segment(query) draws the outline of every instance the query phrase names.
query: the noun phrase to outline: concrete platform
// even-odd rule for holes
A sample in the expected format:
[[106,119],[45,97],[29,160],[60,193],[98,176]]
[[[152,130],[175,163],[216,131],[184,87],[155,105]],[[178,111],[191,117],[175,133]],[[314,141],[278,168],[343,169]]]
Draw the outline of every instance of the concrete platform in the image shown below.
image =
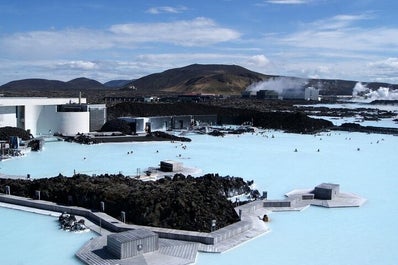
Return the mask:
[[138,265],[156,265],[160,264],[171,265],[182,265],[195,263],[197,254],[199,247],[199,243],[185,242],[166,239],[159,239],[159,250],[152,252],[139,255],[131,258],[119,259],[112,255],[106,248],[107,240],[107,236],[99,236],[101,237],[94,238],[85,244],[76,254],[79,259],[86,264],[91,265],[101,265],[105,264],[110,265],[129,265],[133,264]]
[[[92,212],[86,209],[78,207],[57,205],[53,203],[10,195],[0,195],[0,201],[12,203],[13,207],[24,209],[34,207],[32,211],[44,214],[52,214],[51,212],[70,212],[76,215],[85,216],[87,224],[91,230],[95,231],[101,235],[92,239],[83,246],[75,255],[85,264],[94,265],[98,264],[121,265],[127,264],[148,265],[169,264],[177,265],[194,264],[198,251],[216,253],[221,253],[229,250],[270,231],[266,222],[262,220],[264,215],[276,211],[300,211],[311,205],[331,208],[336,207],[357,207],[362,205],[366,200],[354,194],[337,192],[330,200],[322,200],[316,199],[310,194],[312,190],[306,189],[304,190],[294,190],[286,194],[286,200],[291,202],[290,207],[264,207],[264,200],[258,200],[244,204],[235,208],[237,214],[241,217],[241,221],[208,233],[153,227],[148,227],[126,224],[102,212]],[[159,250],[124,259],[115,258],[106,248],[107,236],[111,231],[118,232],[143,228],[158,234],[159,238]],[[108,230],[103,229],[104,225]]]
[[145,265],[154,264],[152,265],[162,264],[179,265],[195,263],[198,252],[219,253],[227,251],[264,234],[270,231],[266,223],[261,220],[262,216],[268,212],[265,208],[261,207],[262,201],[255,201],[235,208],[238,214],[241,210],[242,221],[209,233],[209,236],[214,237],[215,244],[207,244],[162,238],[159,238],[159,250],[150,253],[146,253],[138,256],[126,259],[118,259],[110,254],[106,249],[106,236],[102,236],[94,238],[84,245],[76,254],[79,259],[86,264],[90,265],[103,264],[107,264],[111,265],[116,264],[125,265],[130,264]]
[[354,194],[348,193],[340,193],[338,197],[337,197],[332,200],[318,200],[314,199],[311,205],[324,207],[329,208],[351,207],[359,207],[363,205],[366,201],[367,200]]
[[166,177],[164,176],[169,176],[173,177],[176,174],[182,174],[186,176],[189,175],[200,175],[202,172],[202,170],[198,168],[191,167],[187,167],[183,166],[180,170],[169,172],[161,171],[159,168],[151,167],[144,171],[145,172],[147,171],[151,173],[149,175],[145,174],[141,174],[137,176],[131,176],[129,177],[133,177],[142,181],[155,181],[159,179]]
[[[303,200],[297,199],[296,206],[300,207],[302,205],[310,205],[324,207],[329,208],[352,207],[359,207],[363,205],[367,200],[353,193],[340,192],[330,200],[319,200],[321,199]],[[302,197],[302,195],[307,194],[312,191],[311,189],[299,190],[296,189],[284,195],[287,197],[293,199]]]
[[[324,184],[319,185],[314,189],[296,189],[289,192],[285,194],[286,199],[278,200],[264,200],[264,204],[265,208],[272,212],[285,211],[299,211],[303,210],[312,205],[317,206],[329,208],[352,207],[358,207],[363,205],[366,201],[366,199],[352,193],[340,192],[338,184],[322,183]],[[329,199],[325,199],[316,197],[316,189],[318,187],[323,187],[327,189],[330,187],[330,195]]]
[[76,254],[80,259],[87,264],[132,264],[131,261],[127,261],[123,259],[117,259],[107,252],[104,247],[106,243],[106,236],[113,231],[125,231],[129,229],[136,229],[143,228],[148,229],[158,234],[162,243],[159,251],[144,254],[134,258],[134,264],[191,264],[195,262],[196,256],[198,251],[215,253],[219,253],[227,251],[263,234],[269,231],[268,227],[260,218],[268,211],[262,207],[262,201],[256,201],[237,207],[236,211],[241,213],[241,221],[209,233],[153,227],[148,227],[126,224],[102,212],[92,212],[86,209],[78,207],[58,205],[54,203],[40,200],[36,200],[10,195],[0,194],[0,206],[29,211],[58,217],[63,212],[68,212],[74,214],[80,218],[84,218],[87,225],[91,230],[97,232],[100,236],[91,240],[80,249]]

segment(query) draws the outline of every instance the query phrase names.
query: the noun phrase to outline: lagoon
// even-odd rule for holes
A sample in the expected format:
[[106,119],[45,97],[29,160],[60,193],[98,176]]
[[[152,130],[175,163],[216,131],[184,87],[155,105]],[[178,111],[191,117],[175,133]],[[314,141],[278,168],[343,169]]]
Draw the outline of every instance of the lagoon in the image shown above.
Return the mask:
[[[222,254],[199,254],[197,264],[255,264],[324,264],[350,264],[354,265],[395,264],[398,259],[398,253],[391,250],[392,246],[398,245],[396,230],[398,223],[398,207],[395,201],[398,181],[396,170],[396,150],[398,150],[398,137],[389,135],[337,132],[323,133],[316,135],[289,134],[276,131],[265,131],[260,133],[227,136],[222,138],[203,135],[189,135],[193,142],[183,144],[167,142],[103,144],[89,146],[62,142],[47,142],[43,151],[0,163],[0,173],[24,176],[29,173],[32,178],[56,176],[60,173],[69,176],[75,171],[88,174],[121,173],[134,176],[137,172],[158,164],[160,160],[171,159],[183,162],[185,166],[203,169],[201,173],[218,173],[222,175],[240,176],[247,180],[254,180],[256,186],[260,191],[267,190],[269,199],[279,199],[290,190],[298,188],[311,188],[323,182],[340,183],[342,191],[355,193],[368,200],[365,204],[358,208],[327,209],[312,207],[300,212],[271,213],[269,225],[271,232],[250,241],[239,247]],[[66,250],[62,244],[53,244],[40,255],[46,258],[34,264],[60,264],[56,253],[53,260],[47,263],[54,251],[61,249],[71,257],[67,264],[79,264],[78,260],[73,259],[74,251]],[[15,251],[15,242],[9,241],[38,236],[35,230],[20,230],[15,227],[16,233],[10,240],[0,236],[0,246],[7,251]],[[0,235],[9,233],[8,224],[21,219],[10,215],[11,211],[3,209],[7,217],[1,219]],[[61,242],[58,229],[49,225],[45,240],[51,242]],[[28,225],[32,217],[22,218]],[[28,263],[9,262],[8,264],[32,264]],[[22,255],[30,252],[18,251]],[[66,236],[74,237],[73,233]]]
[[1,264],[14,265],[47,264],[67,265],[70,264],[81,264],[73,255],[80,247],[85,242],[96,236],[93,232],[72,233],[61,230],[56,217],[51,216],[4,208],[0,207],[0,228]]

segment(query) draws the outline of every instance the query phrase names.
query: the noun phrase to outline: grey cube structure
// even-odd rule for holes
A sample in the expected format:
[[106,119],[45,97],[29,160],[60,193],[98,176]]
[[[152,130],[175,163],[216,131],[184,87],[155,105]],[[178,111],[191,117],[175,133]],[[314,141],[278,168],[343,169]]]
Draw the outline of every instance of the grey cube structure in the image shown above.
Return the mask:
[[316,186],[313,192],[314,193],[314,197],[315,199],[326,200],[331,200],[337,195],[339,195],[340,190],[340,186],[339,184],[325,183],[319,184],[321,185]]
[[181,171],[183,168],[183,164],[180,162],[170,160],[160,161],[160,170],[166,172],[170,172]]
[[150,230],[144,229],[138,229],[134,230],[130,230],[123,232],[119,233],[111,234],[107,236],[107,247],[108,251],[118,258],[123,259],[133,257],[142,254],[155,251],[159,249],[159,242],[158,235]]

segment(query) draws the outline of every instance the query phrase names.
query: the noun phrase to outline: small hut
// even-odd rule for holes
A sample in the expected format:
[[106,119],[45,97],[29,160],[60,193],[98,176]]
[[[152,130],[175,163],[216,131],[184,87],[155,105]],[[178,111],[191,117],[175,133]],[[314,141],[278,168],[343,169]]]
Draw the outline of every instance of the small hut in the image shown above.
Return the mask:
[[130,230],[123,232],[119,233],[111,234],[107,236],[107,247],[108,251],[118,258],[123,259],[133,257],[142,254],[155,251],[159,249],[158,236],[157,234],[149,230],[145,229],[138,229],[134,230]]
[[175,161],[170,160],[160,161],[160,170],[164,172],[172,172],[181,171],[183,168],[183,163]]
[[326,200],[332,200],[335,196],[339,195],[340,187],[340,185],[338,184],[327,183],[323,183],[317,186],[316,186],[313,192],[314,193],[314,197],[315,199]]

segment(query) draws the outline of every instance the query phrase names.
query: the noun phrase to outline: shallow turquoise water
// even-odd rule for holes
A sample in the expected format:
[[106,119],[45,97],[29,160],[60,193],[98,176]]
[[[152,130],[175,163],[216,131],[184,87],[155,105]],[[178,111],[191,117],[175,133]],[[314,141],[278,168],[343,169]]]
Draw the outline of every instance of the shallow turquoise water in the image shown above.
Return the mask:
[[[311,188],[323,182],[340,183],[342,191],[355,193],[369,200],[361,208],[329,209],[311,207],[301,212],[283,213],[272,213],[270,224],[271,232],[223,254],[199,254],[197,264],[269,264],[297,264],[316,265],[349,264],[353,265],[396,264],[398,253],[390,248],[398,244],[396,229],[398,225],[398,206],[394,203],[398,181],[396,170],[398,143],[398,136],[337,132],[315,136],[311,135],[285,134],[280,132],[270,131],[263,134],[234,135],[221,138],[199,135],[192,135],[193,142],[183,144],[187,148],[183,149],[181,143],[144,143],[106,144],[87,146],[60,142],[47,144],[42,152],[29,154],[25,157],[0,162],[0,173],[23,175],[29,173],[32,177],[53,176],[59,174],[72,175],[74,171],[92,174],[120,172],[133,175],[140,169],[158,165],[160,160],[171,159],[182,161],[186,166],[202,168],[202,173],[210,172],[225,175],[240,176],[248,180],[254,179],[256,186],[260,191],[267,190],[269,199],[281,199],[284,193],[297,188]],[[11,252],[16,251],[22,255],[25,251],[15,250],[17,242],[28,237],[38,238],[54,243],[37,255],[46,259],[53,255],[53,261],[47,264],[61,264],[54,261],[65,260],[54,253],[59,249],[66,249],[59,243],[62,236],[71,236],[47,225],[45,236],[36,235],[36,229],[30,229],[18,232],[12,237],[6,240],[0,236],[0,244]],[[9,210],[4,210],[7,217],[0,220],[0,235],[8,233],[9,224],[22,218],[7,214]],[[36,217],[23,217],[27,224]],[[73,257],[74,250],[67,254]],[[53,218],[40,216],[47,220]],[[34,222],[41,223],[46,221],[40,220]],[[8,263],[12,264],[29,264],[27,263]]]
[[64,265],[71,264],[79,264],[80,262],[75,258],[74,253],[86,242],[91,238],[96,236],[93,232],[73,233],[67,232],[59,229],[57,218],[44,215],[30,213],[18,210],[7,209],[0,207],[0,230],[1,264],[13,265],[50,264]]

